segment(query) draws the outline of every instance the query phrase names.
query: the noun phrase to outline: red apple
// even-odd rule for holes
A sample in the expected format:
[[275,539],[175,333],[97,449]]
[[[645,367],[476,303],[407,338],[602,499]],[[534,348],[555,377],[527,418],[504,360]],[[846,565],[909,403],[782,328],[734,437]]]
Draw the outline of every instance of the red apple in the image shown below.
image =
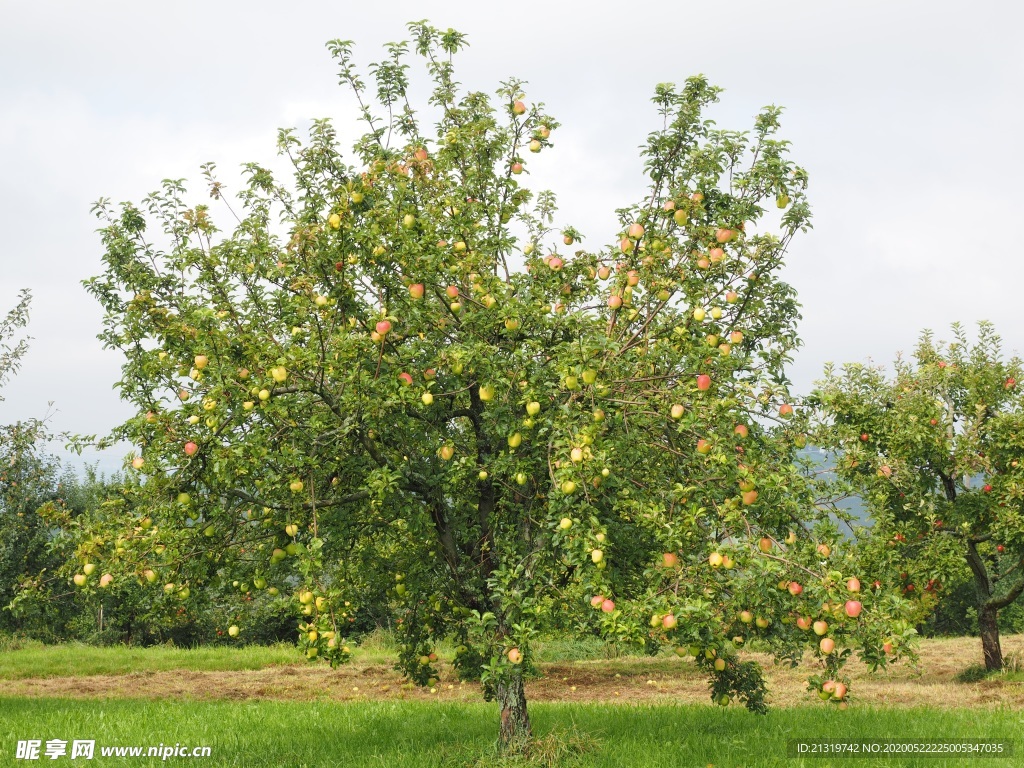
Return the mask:
[[607,302],[608,306],[612,309],[617,309],[621,307],[623,302],[622,297],[618,295],[614,295],[610,296]]
[[710,443],[703,439],[698,439],[696,449],[698,453],[703,454],[707,454],[711,452],[712,447]]
[[662,557],[662,561],[663,567],[668,568],[675,568],[678,564],[679,560],[677,555],[673,553],[664,553]]
[[845,611],[850,618],[856,618],[862,613],[862,602],[855,600],[850,600],[845,603]]
[[758,496],[758,492],[754,490],[743,492],[741,497],[744,505],[753,505],[757,500]]
[[741,438],[746,438],[749,433],[748,427],[743,424],[738,424],[734,430],[734,434],[738,435]]
[[828,630],[828,623],[822,620],[817,621],[813,622],[812,628],[815,634],[821,636],[826,634]]
[[795,581],[791,581],[788,586],[788,590],[793,596],[797,596],[802,593],[803,589],[802,585]]
[[391,329],[392,325],[389,320],[382,320],[377,322],[375,328],[376,332],[382,336],[386,335]]
[[190,441],[184,444],[184,451],[187,456],[192,456],[198,451],[198,447],[196,443]]
[[698,390],[705,391],[709,389],[711,385],[711,376],[704,374],[702,374],[697,376],[696,382]]
[[994,489],[993,488],[990,484],[987,484],[982,487],[983,492],[988,493],[992,493],[990,492]]
[[638,223],[634,223],[629,226],[627,232],[627,236],[632,239],[638,239],[642,237],[645,231],[643,226]]
[[870,438],[869,434],[867,433],[862,433],[860,436],[860,441],[863,442],[867,442]]
[[413,382],[412,376],[406,372],[401,372],[398,377],[399,380],[403,385],[408,386],[412,384]]
[[785,417],[790,417],[793,413],[793,408],[791,404],[786,403],[780,406],[779,411],[780,416]]
[[451,298],[457,298],[459,295],[459,290],[458,286],[454,285],[449,285],[446,289],[446,294]]
[[819,644],[820,649],[823,654],[828,655],[832,653],[835,647],[834,641],[830,638],[825,637],[821,640]]
[[424,284],[420,283],[416,283],[409,286],[409,290],[410,296],[414,299],[419,299],[423,297],[424,293]]
[[591,603],[592,607],[597,608],[601,606],[604,601],[604,597],[601,595],[594,595],[591,599],[590,603]]
[[857,578],[850,578],[847,582],[847,587],[849,591],[854,592],[859,592],[861,588],[861,584]]
[[602,612],[609,613],[613,612],[615,609],[615,603],[610,599],[606,599],[601,603],[601,608]]
[[802,630],[806,631],[810,630],[812,626],[812,622],[810,618],[806,616],[802,616],[797,618],[796,623],[798,627]]

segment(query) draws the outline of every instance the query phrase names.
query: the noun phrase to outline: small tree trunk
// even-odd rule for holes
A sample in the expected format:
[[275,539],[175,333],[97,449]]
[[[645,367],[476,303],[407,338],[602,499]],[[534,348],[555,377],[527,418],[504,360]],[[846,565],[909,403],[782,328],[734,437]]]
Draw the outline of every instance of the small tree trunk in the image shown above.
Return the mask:
[[997,621],[998,615],[998,609],[982,605],[979,611],[978,618],[986,671],[998,671],[1002,669],[1003,665],[1001,648]]
[[525,747],[529,740],[531,732],[523,679],[521,673],[516,671],[512,677],[496,686],[496,696],[500,710],[500,725],[499,746],[502,752],[515,752]]

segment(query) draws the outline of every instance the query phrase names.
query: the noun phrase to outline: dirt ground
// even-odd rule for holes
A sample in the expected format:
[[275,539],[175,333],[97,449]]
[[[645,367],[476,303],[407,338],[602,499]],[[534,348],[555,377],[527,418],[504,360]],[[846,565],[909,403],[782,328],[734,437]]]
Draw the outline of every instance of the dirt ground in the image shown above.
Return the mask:
[[[479,686],[456,681],[450,668],[442,666],[442,680],[434,690],[409,687],[389,665],[354,662],[336,670],[320,665],[295,664],[252,671],[215,672],[179,671],[137,673],[114,676],[28,678],[4,682],[4,696],[100,698],[275,700],[334,700],[441,699],[459,701],[481,701]],[[926,706],[942,708],[1024,706],[1024,682],[997,678],[974,683],[957,683],[953,676],[980,659],[980,644],[975,638],[921,642],[921,660],[918,669],[902,664],[872,675],[857,661],[848,665],[854,702],[859,705]],[[528,683],[527,695],[530,701],[664,703],[708,703],[708,687],[690,659],[660,657],[656,659],[633,658],[540,664],[541,677]],[[765,667],[772,706],[806,705],[817,702],[806,690],[805,678],[815,670],[810,657],[798,668],[774,666],[768,656],[747,654]],[[1024,635],[1003,637],[1003,653],[1018,661],[1024,658]]]

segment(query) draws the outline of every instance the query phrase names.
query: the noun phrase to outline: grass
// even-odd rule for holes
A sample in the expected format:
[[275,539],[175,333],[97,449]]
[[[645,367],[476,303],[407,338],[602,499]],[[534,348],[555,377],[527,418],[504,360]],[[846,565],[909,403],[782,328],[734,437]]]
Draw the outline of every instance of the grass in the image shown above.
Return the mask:
[[296,664],[302,661],[295,647],[287,645],[226,647],[218,646],[187,649],[165,646],[156,646],[147,648],[118,646],[90,646],[82,644],[67,644],[48,646],[37,643],[25,643],[18,649],[0,653],[0,679],[12,680],[16,679],[98,675],[119,675],[170,671],[186,669],[196,671],[233,671],[262,669],[278,665]]
[[[825,707],[791,708],[756,717],[740,709],[697,706],[545,703],[530,706],[539,747],[531,759],[503,760],[494,753],[497,714],[493,705],[441,702],[198,702],[78,701],[0,697],[0,765],[26,764],[13,759],[18,739],[95,739],[99,746],[181,744],[211,746],[212,756],[195,762],[204,766],[291,767],[319,766],[417,768],[545,766],[638,768],[676,766],[823,768],[830,766],[978,766],[976,757],[963,759],[905,758],[900,760],[804,758],[787,758],[788,739],[976,738],[1018,740],[1024,726],[1024,715],[1009,708],[991,711],[914,708],[894,712],[869,708],[840,711]],[[193,762],[187,759],[136,759],[130,765],[169,765]],[[984,760],[986,768],[1020,765],[1020,757]],[[122,764],[124,759],[96,757],[96,764]]]

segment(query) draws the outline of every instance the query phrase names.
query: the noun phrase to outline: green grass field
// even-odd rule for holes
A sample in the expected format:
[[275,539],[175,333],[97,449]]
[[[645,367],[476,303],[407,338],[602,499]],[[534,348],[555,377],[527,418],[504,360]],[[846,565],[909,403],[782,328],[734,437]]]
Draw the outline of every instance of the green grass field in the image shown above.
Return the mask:
[[[356,650],[352,664],[337,672],[304,663],[294,647],[222,646],[202,649],[99,647],[10,642],[0,647],[0,766],[35,764],[14,759],[18,740],[94,739],[98,748],[94,760],[43,760],[54,765],[336,766],[517,768],[683,766],[811,768],[873,766],[1024,766],[1024,713],[1019,672],[963,685],[954,675],[971,661],[972,639],[924,641],[921,652],[930,676],[909,671],[875,680],[861,676],[855,690],[866,697],[846,711],[818,704],[800,691],[762,718],[740,708],[678,702],[676,693],[656,699],[648,675],[668,686],[694,679],[694,671],[674,657],[617,657],[599,644],[552,641],[537,648],[551,678],[536,683],[539,696],[529,705],[538,745],[531,759],[499,759],[493,748],[497,732],[497,705],[480,702],[477,690],[401,691],[387,637],[377,637]],[[789,739],[916,739],[996,739],[1010,741],[1019,754],[1001,758],[789,758],[786,745]],[[210,758],[101,757],[99,747],[175,745],[211,747]],[[273,695],[265,697],[237,684],[260,675],[271,675]],[[581,674],[580,691],[571,695],[556,674]],[[173,684],[187,671],[195,678],[175,693]],[[898,691],[904,693],[900,707],[881,705]],[[697,681],[695,701],[707,701],[704,683]],[[780,690],[800,683],[777,677]],[[335,681],[330,691],[322,686],[327,674]],[[1022,638],[1012,637],[1006,641],[1016,649]],[[297,686],[279,690],[282,679]],[[940,670],[942,661],[963,659]],[[43,679],[52,687],[32,688]]]
[[[207,766],[354,766],[426,768],[432,766],[502,765],[492,754],[497,715],[493,706],[414,702],[320,703],[282,702],[177,702],[75,701],[0,698],[0,765],[27,764],[13,759],[18,739],[95,739],[98,746],[143,746],[179,743],[212,747],[209,759],[95,758],[94,763],[143,765],[196,764]],[[969,738],[1019,739],[1024,729],[1024,715],[1016,710],[936,712],[927,709],[835,711],[827,708],[798,708],[776,711],[762,718],[734,708],[584,704],[536,704],[530,709],[538,737],[549,734],[548,747],[582,741],[585,751],[531,764],[628,768],[681,766],[822,768],[840,766],[1019,766],[1022,758],[990,759],[912,759],[886,760],[786,758],[788,738]],[[79,763],[64,757],[49,764]]]

